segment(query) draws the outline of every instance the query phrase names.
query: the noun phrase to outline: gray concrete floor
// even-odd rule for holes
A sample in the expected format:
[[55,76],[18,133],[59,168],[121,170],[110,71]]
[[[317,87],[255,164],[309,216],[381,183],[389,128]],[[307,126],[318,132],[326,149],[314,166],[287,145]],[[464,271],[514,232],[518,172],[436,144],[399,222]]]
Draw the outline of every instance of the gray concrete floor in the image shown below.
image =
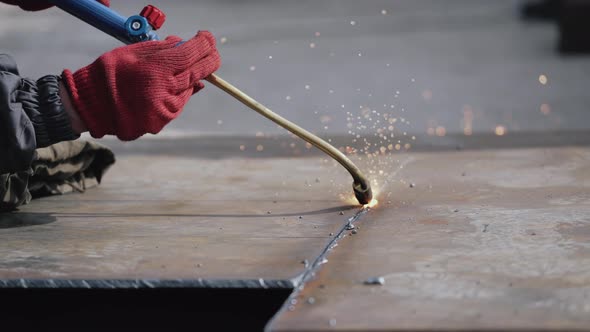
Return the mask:
[[[474,115],[473,132],[492,133],[497,125],[507,126],[508,134],[517,131],[556,131],[590,128],[586,106],[590,100],[586,83],[590,68],[590,57],[560,57],[555,51],[557,32],[553,24],[525,24],[517,18],[517,1],[474,1],[458,0],[436,1],[335,1],[216,1],[203,1],[152,1],[166,11],[169,18],[160,35],[176,34],[188,39],[197,29],[209,29],[221,40],[220,49],[224,62],[219,74],[278,112],[318,133],[347,134],[347,111],[357,115],[363,107],[407,119],[409,123],[399,124],[399,130],[425,136],[429,127],[444,126],[447,133],[462,133],[465,125],[464,110],[471,109]],[[0,50],[15,55],[24,74],[34,77],[49,73],[59,73],[64,67],[75,69],[92,62],[99,55],[117,46],[118,42],[55,9],[40,13],[28,13],[0,4]],[[166,128],[164,135],[187,134],[252,135],[257,132],[278,133],[283,131],[212,87],[208,87],[190,102],[180,120]],[[137,0],[112,2],[114,8],[127,16],[137,12],[146,2]],[[542,104],[548,104],[552,111],[546,116],[539,111]],[[548,77],[547,85],[540,84],[538,78],[542,73]]]

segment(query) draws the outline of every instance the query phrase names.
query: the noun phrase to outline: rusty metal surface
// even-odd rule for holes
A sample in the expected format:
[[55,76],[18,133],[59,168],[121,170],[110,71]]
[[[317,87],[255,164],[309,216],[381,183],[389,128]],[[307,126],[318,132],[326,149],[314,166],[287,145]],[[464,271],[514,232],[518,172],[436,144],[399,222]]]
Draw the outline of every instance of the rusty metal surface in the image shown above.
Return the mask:
[[[15,213],[0,214],[0,286],[23,287],[174,287],[181,280],[198,287],[293,287],[293,280],[306,269],[302,261],[314,259],[347,217],[355,213],[356,208],[341,202],[326,173],[319,159],[238,159],[208,160],[174,157],[140,155],[120,157],[117,163],[107,175],[102,186],[80,194],[52,197],[37,200]],[[342,170],[328,175],[349,184],[349,176]]]
[[[301,293],[283,309],[267,327],[272,331],[327,330],[441,330],[516,329],[537,330],[590,329],[590,148],[539,149],[409,154],[405,156],[405,166],[382,194],[381,204],[360,219],[356,235],[349,231],[332,253],[314,281],[307,284]],[[382,276],[384,285],[365,285],[365,280]]]

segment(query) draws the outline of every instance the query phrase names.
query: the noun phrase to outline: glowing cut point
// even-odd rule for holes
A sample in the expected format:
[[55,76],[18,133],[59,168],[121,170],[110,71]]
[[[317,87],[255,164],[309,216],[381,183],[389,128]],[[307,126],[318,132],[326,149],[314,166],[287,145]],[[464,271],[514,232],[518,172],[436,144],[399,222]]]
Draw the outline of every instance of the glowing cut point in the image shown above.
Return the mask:
[[366,208],[373,208],[377,206],[379,202],[377,199],[373,198],[372,201],[365,205],[363,206]]

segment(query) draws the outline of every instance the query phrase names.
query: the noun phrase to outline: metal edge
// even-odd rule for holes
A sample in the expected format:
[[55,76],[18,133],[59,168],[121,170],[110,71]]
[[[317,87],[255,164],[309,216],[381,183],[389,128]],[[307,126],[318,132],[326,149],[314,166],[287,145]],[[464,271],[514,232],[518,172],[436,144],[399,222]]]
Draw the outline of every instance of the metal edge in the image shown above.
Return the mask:
[[342,226],[337,234],[330,240],[326,246],[313,262],[302,273],[291,280],[294,286],[294,290],[281,307],[269,321],[265,327],[264,331],[271,332],[275,321],[279,319],[282,314],[288,311],[293,311],[297,302],[297,298],[304,288],[307,283],[315,278],[316,274],[327,261],[327,257],[333,249],[337,246],[339,241],[345,237],[345,233],[352,228],[359,219],[371,210],[367,207],[363,207],[353,216],[348,219],[346,223]]
[[117,289],[155,289],[178,288],[228,289],[293,289],[297,286],[290,280],[268,280],[262,279],[256,279],[236,280],[230,279],[18,279],[0,280],[0,293],[2,289]]

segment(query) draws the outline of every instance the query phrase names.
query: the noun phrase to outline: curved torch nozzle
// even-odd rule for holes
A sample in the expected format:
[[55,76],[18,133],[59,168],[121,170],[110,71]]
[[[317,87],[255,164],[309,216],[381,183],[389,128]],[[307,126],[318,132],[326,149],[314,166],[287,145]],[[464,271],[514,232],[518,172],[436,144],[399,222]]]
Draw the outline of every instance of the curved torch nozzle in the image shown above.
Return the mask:
[[353,183],[353,188],[356,199],[363,205],[369,204],[372,200],[373,199],[373,195],[372,190],[368,182],[365,181],[364,183]]

